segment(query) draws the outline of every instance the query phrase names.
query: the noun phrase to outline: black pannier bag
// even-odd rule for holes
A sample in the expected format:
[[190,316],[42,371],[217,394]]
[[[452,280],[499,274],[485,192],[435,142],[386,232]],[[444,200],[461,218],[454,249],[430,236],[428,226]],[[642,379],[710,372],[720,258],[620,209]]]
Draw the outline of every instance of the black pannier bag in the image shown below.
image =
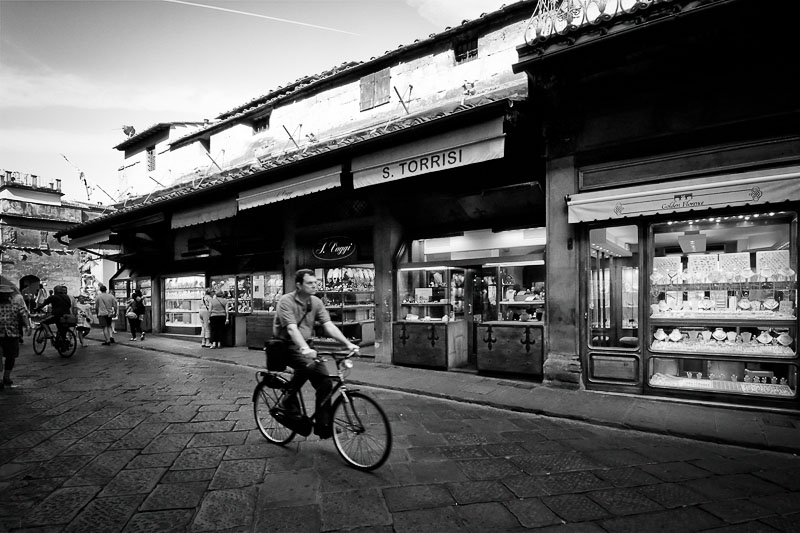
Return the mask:
[[274,338],[265,342],[266,362],[267,370],[279,372],[285,370],[288,362],[289,345],[288,341],[276,338]]

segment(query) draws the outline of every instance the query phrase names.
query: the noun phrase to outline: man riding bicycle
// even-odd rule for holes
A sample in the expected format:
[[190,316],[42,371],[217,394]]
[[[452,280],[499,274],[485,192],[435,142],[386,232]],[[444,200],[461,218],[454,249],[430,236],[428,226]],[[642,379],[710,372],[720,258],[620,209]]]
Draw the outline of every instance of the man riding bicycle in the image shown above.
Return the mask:
[[62,327],[61,320],[64,315],[72,314],[72,301],[67,292],[67,286],[59,285],[53,289],[53,294],[46,298],[42,303],[38,305],[35,311],[40,312],[48,303],[51,307],[50,315],[39,322],[45,324],[55,324],[59,329]]
[[[313,337],[315,322],[319,323],[327,335],[343,344],[351,351],[358,351],[358,346],[350,342],[332,322],[322,300],[315,295],[317,288],[317,280],[313,270],[301,269],[296,272],[295,277],[296,290],[283,295],[279,300],[273,327],[273,336],[288,343],[288,359],[287,364],[295,370],[294,375],[287,387],[291,391],[298,391],[308,379],[316,391],[316,421],[314,431],[320,438],[331,438],[331,425],[330,400],[323,402],[333,387],[325,364],[314,361],[318,353],[309,346],[309,341]],[[288,417],[299,416],[300,410],[295,394],[290,394],[280,407]]]

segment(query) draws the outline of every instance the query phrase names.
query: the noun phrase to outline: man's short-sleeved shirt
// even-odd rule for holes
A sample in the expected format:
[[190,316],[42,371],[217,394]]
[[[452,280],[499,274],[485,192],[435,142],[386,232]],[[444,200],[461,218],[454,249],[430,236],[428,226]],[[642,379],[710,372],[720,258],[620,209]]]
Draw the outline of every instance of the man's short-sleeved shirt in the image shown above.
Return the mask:
[[330,316],[321,299],[312,295],[307,305],[296,296],[296,290],[282,296],[279,301],[273,327],[273,335],[286,340],[290,339],[286,329],[289,324],[296,324],[304,339],[310,339],[313,335],[315,322],[322,324],[330,321]]
[[96,312],[98,316],[115,316],[117,309],[117,302],[113,295],[106,292],[102,292],[97,295],[95,300]]

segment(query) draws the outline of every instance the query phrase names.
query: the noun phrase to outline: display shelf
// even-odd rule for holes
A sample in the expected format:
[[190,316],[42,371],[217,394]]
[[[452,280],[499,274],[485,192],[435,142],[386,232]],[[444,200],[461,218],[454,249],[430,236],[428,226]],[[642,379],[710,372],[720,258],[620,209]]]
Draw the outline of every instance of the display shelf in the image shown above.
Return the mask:
[[764,396],[794,397],[796,393],[787,383],[759,383],[714,379],[681,377],[658,373],[652,376],[649,381],[649,386],[656,387],[676,388],[688,390],[722,392]]
[[545,300],[532,300],[530,301],[502,301],[498,302],[498,305],[517,307],[522,307],[545,306]]
[[360,345],[374,344],[374,268],[361,266],[337,267],[326,269],[317,269],[316,276],[320,286],[316,295],[321,298],[331,317],[331,321],[341,329],[346,337],[360,339]]

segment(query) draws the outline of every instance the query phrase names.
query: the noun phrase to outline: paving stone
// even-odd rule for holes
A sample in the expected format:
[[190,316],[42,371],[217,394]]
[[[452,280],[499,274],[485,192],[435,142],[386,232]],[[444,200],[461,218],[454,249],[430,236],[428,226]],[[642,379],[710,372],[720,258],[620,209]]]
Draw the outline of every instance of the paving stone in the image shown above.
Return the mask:
[[74,444],[75,440],[57,440],[49,439],[20,454],[14,458],[14,462],[20,463],[27,462],[42,462],[52,459]]
[[599,465],[579,452],[562,454],[536,455],[514,456],[509,459],[527,474],[546,474],[560,472],[564,472],[596,469]]
[[63,429],[86,417],[88,413],[81,411],[68,411],[53,417],[39,425],[39,429],[43,430],[56,429]]
[[180,483],[196,481],[210,481],[216,472],[216,468],[209,468],[207,469],[183,470],[170,470],[165,473],[161,480],[161,483]]
[[214,476],[209,486],[210,490],[224,489],[245,487],[262,482],[265,473],[266,459],[244,459],[242,460],[222,461],[218,467]]
[[679,532],[700,531],[724,525],[722,521],[710,514],[696,507],[683,508],[599,521],[600,525],[608,531],[619,533],[663,532],[668,533]]
[[562,519],[569,522],[580,522],[601,519],[611,516],[608,512],[595,502],[584,495],[560,495],[543,497],[542,502]]
[[82,437],[81,442],[100,442],[111,443],[121,438],[130,431],[127,429],[99,429],[87,434],[83,439]]
[[281,507],[315,504],[319,503],[317,495],[320,485],[320,477],[317,472],[309,470],[301,470],[292,472],[269,473],[265,476],[264,481],[259,490],[258,507],[263,508],[270,507],[274,508]]
[[[192,422],[218,421],[225,420],[230,420],[226,417],[229,413],[222,411],[210,411],[206,412],[200,412],[187,421]],[[252,419],[252,414],[251,412],[249,419]]]
[[800,532],[800,511],[782,516],[772,516],[764,519],[761,521],[780,531],[792,533],[796,533]]
[[682,484],[715,500],[720,500],[751,496],[757,496],[780,493],[784,491],[779,486],[749,474],[733,474],[735,475],[716,476],[709,478],[686,481]]
[[146,420],[148,415],[144,414],[124,413],[115,417],[111,420],[101,426],[100,429],[132,429]]
[[484,445],[503,442],[503,438],[499,435],[495,433],[451,433],[444,435],[446,441],[451,445],[460,445],[464,446],[479,445]]
[[448,443],[442,434],[423,432],[425,433],[409,434],[407,435],[408,441],[411,446],[446,446]]
[[326,493],[322,495],[321,512],[323,528],[327,530],[335,530],[344,528],[392,525],[392,517],[388,512],[382,496],[378,489],[366,489],[336,493]]
[[595,470],[591,472],[596,476],[609,482],[613,485],[619,487],[648,485],[661,483],[661,480],[635,467],[629,467],[627,468],[616,468],[605,470]]
[[56,490],[30,511],[24,519],[24,526],[32,526],[62,524],[68,524],[78,513],[95,495],[100,487],[67,487]]
[[285,453],[282,448],[266,442],[256,444],[248,444],[228,446],[223,459],[229,460],[264,458],[276,457]]
[[800,468],[792,468],[790,469],[783,469],[779,470],[773,469],[757,472],[753,472],[753,475],[768,482],[773,483],[792,491],[800,491]]
[[169,452],[180,452],[187,446],[188,442],[192,439],[193,435],[189,434],[162,434],[153,438],[147,446],[142,451],[143,454],[147,454]]
[[168,510],[170,511],[142,512],[136,514],[132,517],[123,531],[123,533],[170,533],[179,531],[183,531],[188,527],[194,511],[184,510]]
[[501,442],[499,443],[492,443],[481,447],[489,456],[500,457],[508,457],[518,455],[523,455],[529,452],[517,443]]
[[491,531],[508,531],[520,528],[520,524],[515,515],[510,512],[507,508],[500,503],[496,502],[489,502],[487,503],[478,503],[467,505],[460,505],[455,508],[457,516],[461,519],[463,525],[470,531],[480,532]]
[[467,531],[461,520],[457,515],[453,506],[416,510],[394,513],[393,517],[394,530],[398,533],[412,532],[427,533],[433,532],[442,533],[460,531]]
[[647,464],[653,462],[653,460],[632,450],[622,449],[610,449],[612,450],[593,451],[581,452],[589,459],[604,467],[609,467],[614,468]]
[[88,455],[86,456],[58,456],[42,464],[35,465],[25,474],[30,478],[44,478],[71,477],[92,460],[93,456]]
[[225,451],[225,447],[208,447],[204,448],[188,448],[183,450],[170,468],[174,470],[189,469],[197,469],[217,467],[222,460]]
[[233,429],[235,422],[233,421],[208,421],[206,422],[197,422],[175,423],[170,424],[163,432],[167,434],[180,433],[192,433],[219,432],[228,432]]
[[318,505],[303,505],[305,506],[258,509],[258,517],[255,524],[254,531],[281,533],[287,532],[300,533],[316,533],[322,530],[322,524]]
[[411,463],[409,466],[414,478],[415,482],[419,484],[438,483],[465,481],[469,479],[460,465],[452,461],[445,461],[441,462]]
[[507,442],[520,443],[550,442],[543,434],[527,431],[519,431],[509,431],[501,432],[500,436],[504,438]]
[[347,468],[337,462],[336,463],[322,464],[316,468],[321,480],[320,490],[324,493],[371,488],[380,488],[390,486],[396,484],[396,481],[389,470],[385,470],[381,468],[371,472],[365,472],[357,470],[353,468]]
[[242,431],[219,433],[201,433],[194,436],[187,445],[187,447],[200,447],[219,446],[240,445],[244,444],[247,434]]
[[800,493],[792,492],[793,493],[775,494],[767,496],[761,496],[749,498],[755,503],[763,506],[781,514],[788,514],[796,512],[800,507]]
[[638,489],[642,494],[666,508],[673,508],[694,505],[704,502],[709,501],[708,497],[681,484],[673,483],[663,483],[639,487]]
[[96,455],[106,450],[109,446],[111,442],[101,442],[79,441],[74,443],[59,454],[63,456],[75,456]]
[[247,487],[249,488],[218,490],[212,490],[206,494],[191,527],[193,531],[225,530],[240,527],[248,526],[252,524],[257,495],[257,487]]
[[513,495],[507,488],[498,481],[467,481],[469,482],[451,483],[446,485],[458,505],[464,505],[474,503],[497,501],[503,501],[511,499]]
[[628,488],[617,488],[613,489],[594,491],[588,494],[589,497],[614,515],[625,515],[659,511],[665,509],[653,500],[649,499],[636,489]]
[[536,477],[525,474],[525,475],[512,476],[504,478],[500,481],[514,493],[518,498],[527,498],[548,495],[548,492],[544,489],[540,483],[540,477]]
[[469,478],[475,480],[502,479],[506,477],[518,475],[522,473],[520,468],[511,460],[503,458],[484,458],[486,459],[464,460],[460,460],[456,462]]
[[525,499],[512,499],[503,503],[517,519],[524,528],[539,528],[550,525],[559,525],[563,523],[548,507],[537,498],[529,498]]
[[[749,521],[751,522],[740,523],[732,525],[706,530],[710,533],[774,533],[778,530],[771,526],[759,521]],[[794,530],[785,528],[780,531],[799,531],[796,529]]]
[[522,442],[518,443],[526,452],[539,455],[545,455],[574,453],[574,449],[559,441],[541,440],[543,441],[527,442]]
[[198,506],[208,485],[208,482],[190,482],[188,483],[182,483],[160,484],[149,494],[140,509],[145,511],[150,510],[161,510],[185,508],[194,508]]
[[125,496],[104,498],[100,497],[92,500],[68,526],[64,529],[64,533],[82,533],[90,531],[94,533],[115,533],[121,531],[130,518],[144,499],[145,495],[137,495],[133,496]]
[[712,502],[700,505],[700,507],[728,523],[742,523],[774,515],[774,511],[756,503],[746,499],[736,499],[734,500],[728,500]]
[[99,496],[104,497],[129,495],[140,494],[147,494],[154,488],[166,471],[166,468],[140,468],[132,470],[122,470],[104,487]]
[[568,493],[578,493],[605,488],[609,488],[611,485],[608,481],[602,480],[590,472],[567,472],[541,476],[534,476],[539,484],[548,495],[554,495]]
[[473,445],[453,445],[449,446],[443,446],[437,448],[445,458],[452,459],[467,459],[489,457],[490,455],[483,446]]
[[390,512],[394,512],[418,509],[438,507],[456,504],[455,499],[444,485],[413,485],[415,486],[393,487],[383,489],[383,497]]
[[105,451],[96,457],[79,471],[65,483],[72,485],[103,484],[118,473],[137,453],[133,450],[118,450],[116,451]]
[[725,474],[748,473],[759,469],[754,464],[737,459],[731,459],[719,457],[707,458],[691,461],[691,464],[708,471],[717,474]]
[[422,462],[429,461],[441,461],[447,459],[443,452],[441,447],[412,447],[402,451],[409,460]]
[[178,456],[179,452],[167,452],[165,453],[144,454],[136,455],[126,466],[127,469],[149,468],[162,467],[167,467],[171,466]]
[[671,482],[677,482],[707,477],[711,475],[708,471],[697,467],[691,464],[683,462],[670,462],[666,463],[641,465],[639,468],[648,473],[664,481]]

